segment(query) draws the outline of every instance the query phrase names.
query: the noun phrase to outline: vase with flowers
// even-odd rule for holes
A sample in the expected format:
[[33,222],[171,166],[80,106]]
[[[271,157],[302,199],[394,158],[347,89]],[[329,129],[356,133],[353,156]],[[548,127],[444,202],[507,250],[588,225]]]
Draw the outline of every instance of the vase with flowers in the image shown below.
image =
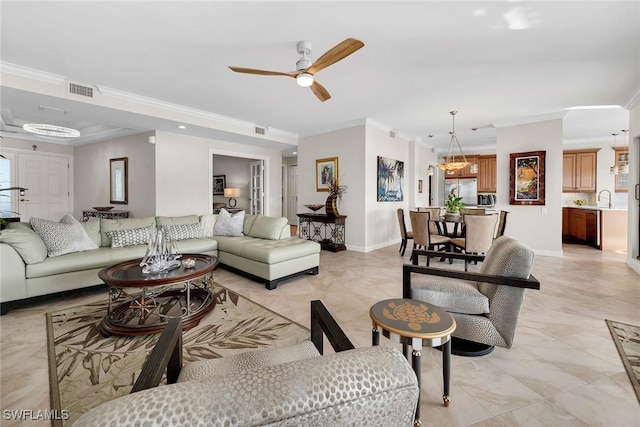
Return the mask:
[[342,196],[346,193],[347,187],[346,185],[341,185],[335,180],[329,181],[328,188],[329,194],[326,201],[325,206],[326,215],[332,217],[339,216],[338,207],[338,203],[342,200]]
[[452,188],[444,203],[445,209],[445,217],[451,217],[458,216],[460,212],[460,209],[462,209],[466,206],[462,202],[462,197],[457,197],[455,193],[455,189]]

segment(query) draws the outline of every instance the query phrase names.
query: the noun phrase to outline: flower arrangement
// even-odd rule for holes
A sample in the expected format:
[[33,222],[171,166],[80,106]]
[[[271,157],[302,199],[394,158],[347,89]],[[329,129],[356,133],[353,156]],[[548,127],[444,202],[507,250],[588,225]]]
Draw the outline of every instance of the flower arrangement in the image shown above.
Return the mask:
[[456,197],[455,192],[455,188],[452,188],[444,203],[446,213],[452,214],[459,213],[460,209],[464,208],[466,206],[462,202],[462,197]]
[[329,181],[328,187],[330,196],[336,196],[341,202],[343,194],[345,194],[347,190],[348,186],[344,185],[339,185],[337,181],[338,180],[334,180],[330,182]]

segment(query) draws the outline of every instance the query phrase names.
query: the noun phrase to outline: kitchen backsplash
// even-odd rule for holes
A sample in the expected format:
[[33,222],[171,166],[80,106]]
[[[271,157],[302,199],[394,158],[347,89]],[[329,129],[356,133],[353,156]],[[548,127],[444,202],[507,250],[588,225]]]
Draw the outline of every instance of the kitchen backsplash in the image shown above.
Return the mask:
[[[585,205],[590,206],[598,206],[597,197],[597,193],[562,193],[562,199],[563,205],[569,206],[574,205],[574,200],[580,200],[578,199],[586,200]],[[612,208],[624,209],[628,208],[628,193],[624,192],[614,192],[612,195]],[[600,204],[606,204],[608,195],[606,192],[602,194]]]

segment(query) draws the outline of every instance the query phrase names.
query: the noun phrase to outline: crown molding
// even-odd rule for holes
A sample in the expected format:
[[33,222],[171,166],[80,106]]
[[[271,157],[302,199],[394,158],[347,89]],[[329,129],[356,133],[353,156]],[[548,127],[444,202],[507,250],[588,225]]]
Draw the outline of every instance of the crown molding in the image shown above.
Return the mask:
[[559,112],[537,116],[528,117],[528,118],[514,120],[510,121],[496,122],[491,124],[496,128],[500,128],[521,125],[534,123],[552,120],[559,119],[564,119],[568,113],[568,111],[561,111]]
[[634,108],[640,101],[640,89],[638,89],[635,93],[630,99],[624,106],[625,109],[630,110]]
[[0,62],[2,72],[18,76],[58,85],[64,83],[67,77],[34,69],[6,62]]

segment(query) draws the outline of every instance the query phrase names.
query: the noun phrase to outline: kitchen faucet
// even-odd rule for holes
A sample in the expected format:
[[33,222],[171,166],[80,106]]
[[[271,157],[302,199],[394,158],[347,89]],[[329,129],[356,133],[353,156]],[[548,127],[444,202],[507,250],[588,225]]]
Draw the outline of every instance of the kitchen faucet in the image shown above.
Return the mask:
[[609,190],[605,189],[600,191],[597,196],[597,201],[600,201],[601,195],[603,192],[607,192],[608,194],[608,206],[609,210],[612,206],[611,199],[611,193]]

